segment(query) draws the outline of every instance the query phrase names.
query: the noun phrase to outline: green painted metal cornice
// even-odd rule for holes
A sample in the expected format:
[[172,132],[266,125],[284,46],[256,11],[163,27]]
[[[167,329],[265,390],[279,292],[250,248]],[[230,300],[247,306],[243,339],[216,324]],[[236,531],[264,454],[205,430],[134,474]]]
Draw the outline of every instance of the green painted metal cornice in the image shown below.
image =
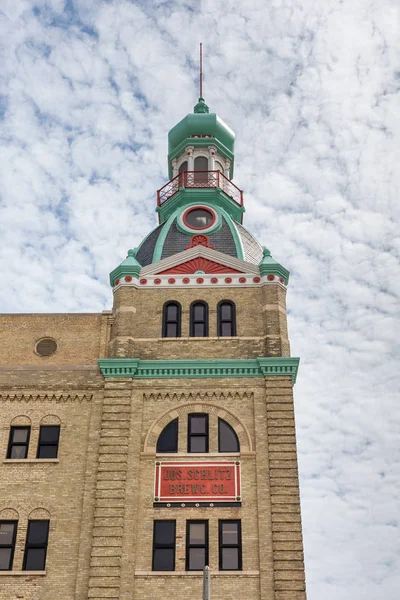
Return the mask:
[[111,286],[114,286],[116,280],[126,276],[139,277],[141,266],[139,262],[136,259],[137,248],[128,250],[127,256],[125,260],[117,267],[111,272],[109,278]]
[[259,266],[261,276],[266,276],[269,274],[273,274],[283,278],[286,286],[288,285],[290,272],[288,270],[272,258],[270,251],[264,247],[263,252],[263,258]]
[[160,207],[157,207],[156,210],[159,214],[160,223],[164,222],[178,209],[192,203],[206,203],[212,206],[222,208],[237,222],[242,223],[245,210],[244,206],[240,206],[228,196],[225,193],[221,188],[187,188],[181,187],[177,193]]
[[300,359],[296,357],[261,357],[256,359],[215,359],[193,360],[142,360],[138,358],[112,359],[98,359],[100,370],[105,378],[161,379],[192,378],[250,378],[259,377],[290,376],[295,384]]

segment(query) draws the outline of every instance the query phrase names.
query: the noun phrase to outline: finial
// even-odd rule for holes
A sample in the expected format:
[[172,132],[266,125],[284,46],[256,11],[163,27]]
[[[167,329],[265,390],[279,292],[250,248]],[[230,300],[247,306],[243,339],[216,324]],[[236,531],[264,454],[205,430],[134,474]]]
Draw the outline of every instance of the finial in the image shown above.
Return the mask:
[[203,56],[202,43],[200,43],[200,75],[199,79],[200,95],[198,103],[194,106],[194,113],[209,113],[209,108],[206,104],[203,97]]
[[201,99],[203,96],[203,60],[202,47],[202,43],[200,43],[200,93],[199,95]]
[[264,247],[263,250],[263,255],[264,257],[269,256],[271,256],[270,250],[268,248]]
[[137,248],[133,248],[135,249],[129,249],[127,253],[127,257],[132,256],[130,257],[135,257],[137,252]]

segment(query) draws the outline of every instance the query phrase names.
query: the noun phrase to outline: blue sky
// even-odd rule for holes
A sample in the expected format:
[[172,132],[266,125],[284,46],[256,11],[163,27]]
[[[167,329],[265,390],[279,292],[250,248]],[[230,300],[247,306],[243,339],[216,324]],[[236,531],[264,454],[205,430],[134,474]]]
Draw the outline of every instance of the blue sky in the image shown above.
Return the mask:
[[397,163],[400,127],[399,3],[395,0],[306,0],[180,1],[141,2],[88,0],[2,0],[0,7],[0,195],[1,273],[0,308],[1,312],[96,311],[112,307],[108,274],[156,223],[156,191],[167,179],[167,133],[196,103],[198,42],[203,41],[205,54],[204,94],[208,104],[237,132],[235,182],[245,191],[245,224],[273,254],[291,273],[288,302],[292,354],[301,356],[301,370],[295,390],[308,594],[309,600],[398,600],[400,585],[399,485],[400,477],[398,354],[399,350],[399,172]]

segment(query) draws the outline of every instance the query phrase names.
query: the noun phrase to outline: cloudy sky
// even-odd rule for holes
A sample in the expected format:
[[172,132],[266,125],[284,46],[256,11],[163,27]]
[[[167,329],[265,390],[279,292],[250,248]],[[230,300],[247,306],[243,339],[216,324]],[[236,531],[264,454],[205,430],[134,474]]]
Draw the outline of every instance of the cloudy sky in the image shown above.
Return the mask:
[[292,353],[301,357],[301,372],[295,389],[308,593],[309,600],[398,600],[400,585],[400,428],[398,359],[400,270],[399,265],[399,169],[397,165],[400,129],[400,3],[396,0],[263,0],[223,1],[31,0],[0,0],[0,236],[0,312],[97,311],[112,307],[107,275],[155,224],[155,192],[166,180],[167,131],[196,104],[198,80],[198,43],[203,40],[205,53],[205,97],[209,105],[237,132],[235,182],[245,191],[246,212],[245,224],[291,272],[288,300]]

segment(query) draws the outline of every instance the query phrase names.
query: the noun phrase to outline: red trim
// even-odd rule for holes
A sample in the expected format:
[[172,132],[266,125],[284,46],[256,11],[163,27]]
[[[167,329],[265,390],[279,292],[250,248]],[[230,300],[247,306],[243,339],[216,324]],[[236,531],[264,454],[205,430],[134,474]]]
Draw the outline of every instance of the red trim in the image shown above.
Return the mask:
[[[216,214],[208,207],[201,205],[191,207],[185,211],[182,217],[183,223],[190,229],[199,231],[204,230],[211,228],[215,224],[216,220]],[[207,212],[212,216],[212,222],[203,227],[195,227],[191,225],[187,222],[187,216],[191,212],[196,210],[203,210]]]
[[175,266],[159,273],[159,275],[170,274],[193,274],[197,271],[202,271],[207,274],[220,273],[242,273],[237,270],[202,257],[198,257]]
[[219,188],[239,206],[243,206],[243,192],[229,179],[221,172],[217,171],[183,171],[173,178],[157,191],[157,205],[161,206],[178,192],[180,187],[191,188]]

